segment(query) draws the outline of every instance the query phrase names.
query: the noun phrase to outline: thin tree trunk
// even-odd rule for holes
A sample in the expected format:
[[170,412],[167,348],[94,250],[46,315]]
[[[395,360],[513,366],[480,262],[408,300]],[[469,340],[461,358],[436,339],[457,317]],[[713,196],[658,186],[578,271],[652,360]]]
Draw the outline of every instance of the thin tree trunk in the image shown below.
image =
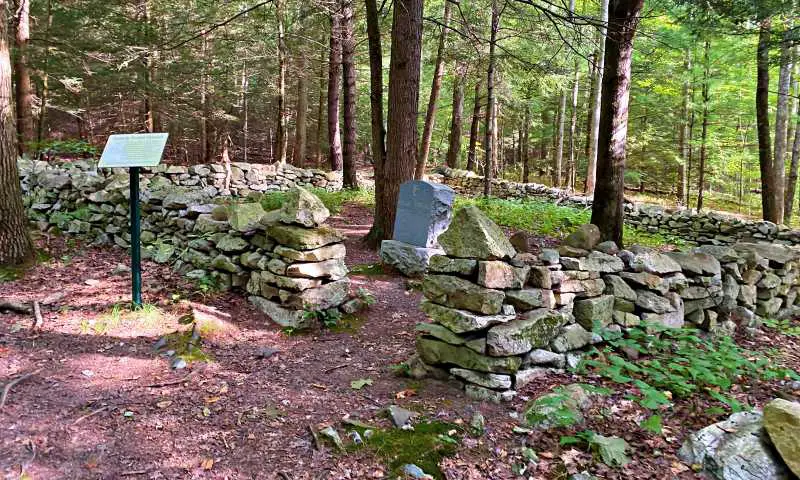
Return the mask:
[[[371,145],[374,159],[375,198],[384,198],[383,194],[386,161],[385,130],[383,116],[383,59],[379,17],[376,0],[365,0],[370,69]],[[377,247],[385,232],[377,230],[378,222],[376,222],[366,237],[367,243],[373,247]]]
[[28,44],[30,36],[30,19],[29,14],[30,0],[20,0],[17,10],[16,46],[17,50],[15,58],[16,82],[16,98],[18,149],[20,154],[25,153],[27,142],[34,139],[34,130],[32,110],[32,103],[33,97],[30,73],[28,67]]
[[417,118],[419,102],[423,0],[395,0],[391,38],[391,53],[388,95],[388,115],[387,158],[384,170],[383,187],[376,197],[375,214],[371,236],[376,239],[390,239],[393,235],[400,184],[413,178],[416,162],[418,141]]
[[201,105],[200,134],[201,163],[210,163],[210,158],[211,154],[209,128],[208,124],[210,115],[210,110],[208,90],[208,66],[209,62],[208,53],[208,35],[202,35],[202,48],[201,53],[202,59],[200,99]]
[[331,28],[328,79],[327,111],[328,125],[329,160],[331,171],[341,171],[343,167],[342,146],[340,136],[339,111],[339,103],[342,60],[341,29],[341,15],[336,4],[330,15]]
[[705,171],[707,156],[707,142],[709,115],[709,93],[710,71],[710,65],[709,54],[710,44],[707,39],[704,43],[704,69],[702,90],[703,112],[699,169],[698,184],[697,213],[703,209],[703,200],[705,181]]
[[493,171],[495,155],[493,145],[495,137],[495,123],[496,115],[494,92],[494,73],[496,60],[495,55],[497,33],[499,29],[499,10],[497,0],[492,0],[491,22],[489,50],[489,65],[487,71],[487,104],[485,116],[486,129],[485,136],[484,188],[483,191],[485,197],[491,195],[491,183]]
[[574,76],[571,103],[571,115],[569,139],[569,145],[568,188],[573,191],[575,187],[576,167],[577,143],[577,130],[579,83],[580,77],[580,73],[578,60],[576,58],[574,70]]
[[769,119],[769,51],[771,39],[771,18],[761,21],[758,45],[757,56],[756,116],[758,132],[759,160],[761,177],[763,218],[774,223],[781,223],[780,213],[776,203],[778,199],[774,183],[774,168],[770,136]]
[[446,166],[453,168],[459,168],[459,161],[462,137],[462,132],[465,73],[465,66],[460,66],[454,79],[451,121],[451,125],[449,137],[449,144],[446,159]]
[[470,131],[469,142],[467,156],[467,171],[476,171],[476,155],[477,141],[479,133],[481,105],[481,98],[480,96],[482,83],[479,79],[475,85],[474,101]]
[[0,219],[0,266],[13,266],[27,264],[33,259],[33,248],[27,227],[27,217],[23,206],[17,161],[16,133],[12,89],[12,71],[8,41],[6,12],[8,7],[6,0],[0,0]]
[[779,78],[778,83],[778,94],[776,110],[775,143],[774,141],[773,171],[776,193],[776,205],[779,210],[778,216],[782,223],[784,218],[785,196],[785,182],[786,156],[788,136],[787,128],[789,121],[789,96],[791,83],[793,48],[790,37],[791,30],[787,30],[782,39],[781,46]]
[[[40,74],[42,83],[41,98],[41,104],[37,129],[37,142],[40,146],[44,137],[48,110],[49,92],[49,77],[48,77],[50,58],[50,47],[45,47],[43,63],[43,67]],[[52,7],[52,0],[47,0],[47,15],[45,33],[45,41],[49,46],[53,20]]]
[[442,25],[442,29],[440,34],[429,101],[428,103],[423,131],[422,141],[415,171],[415,179],[422,179],[424,175],[429,154],[434,125],[438,99],[444,73],[444,54],[450,16],[450,1],[445,1]]
[[567,103],[567,94],[565,89],[562,89],[559,104],[559,108],[557,118],[556,157],[555,155],[554,174],[553,183],[555,187],[561,187],[563,184],[563,156],[564,144],[565,114]]
[[353,0],[341,0],[342,14],[342,64],[344,109],[343,114],[343,129],[343,184],[344,188],[358,188],[356,159],[357,151],[357,132],[356,99],[357,95],[356,86],[355,53],[354,18]]
[[789,137],[794,139],[791,151],[790,173],[787,181],[785,208],[785,224],[791,224],[794,198],[796,193],[798,173],[798,167],[800,164],[800,115],[800,84],[800,46],[795,49],[794,82],[794,99],[792,111],[797,120],[793,129],[793,134]]
[[624,180],[631,69],[634,38],[644,0],[616,0],[610,10],[606,46],[598,147],[598,179],[595,191],[595,197],[604,201],[593,203],[591,222],[599,227],[602,240],[611,240],[622,246],[623,220]]
[[307,143],[307,118],[308,102],[307,81],[305,69],[306,63],[304,54],[301,54],[297,83],[297,108],[295,131],[295,140],[293,154],[294,164],[302,167],[305,163]]
[[596,173],[598,153],[598,142],[602,88],[604,72],[606,40],[609,9],[609,0],[601,0],[601,19],[602,25],[600,29],[601,38],[597,61],[597,70],[593,92],[592,115],[590,131],[590,142],[589,153],[587,159],[587,178],[585,192],[588,195],[593,195],[596,183]]
[[523,168],[522,177],[522,183],[529,183],[530,166],[529,162],[530,148],[529,136],[530,126],[530,100],[526,99],[525,107],[523,131],[521,150],[521,160]]
[[326,71],[326,50],[320,49],[320,66],[317,111],[317,118],[316,135],[314,151],[314,163],[317,167],[321,165],[323,152],[322,146],[324,123],[324,112],[326,104],[326,88],[327,80],[325,75]]
[[249,130],[249,99],[248,94],[249,80],[247,74],[247,64],[245,60],[242,65],[241,95],[242,99],[243,121],[242,129],[243,139],[243,159],[245,163],[248,162],[248,152]]
[[145,121],[145,127],[146,131],[151,133],[155,131],[156,127],[155,101],[153,92],[153,88],[155,81],[155,64],[154,53],[151,47],[153,42],[151,30],[150,0],[143,0],[142,5],[142,23],[145,30],[145,39],[148,50],[144,59],[144,86],[145,92],[144,99]]
[[[691,197],[691,176],[693,168],[694,152],[694,138],[695,116],[694,108],[691,108],[689,114],[687,150],[686,169],[686,178],[687,182],[685,203],[688,208],[691,208],[690,195]],[[692,78],[690,82],[691,86],[690,100],[690,104],[693,105],[695,100],[695,94],[696,90],[694,84],[694,79]]]
[[547,145],[553,142],[548,142],[548,140],[552,138],[552,132],[547,131],[551,124],[551,119],[547,103],[545,103],[541,113],[542,125],[540,141],[540,153],[541,165],[546,169],[548,165],[548,158],[550,149]]
[[278,63],[278,75],[277,88],[278,92],[277,105],[277,114],[276,143],[276,156],[275,163],[282,165],[286,164],[287,156],[288,137],[287,130],[286,83],[286,69],[287,57],[285,37],[285,7],[284,0],[277,0],[275,4],[278,29],[277,45]]
[[690,91],[691,54],[691,50],[687,48],[684,64],[684,74],[686,77],[683,83],[682,98],[681,123],[679,133],[679,151],[681,158],[679,165],[679,174],[677,194],[679,203],[689,203],[685,201],[688,191],[688,166],[690,146],[689,141],[690,134],[689,127]]

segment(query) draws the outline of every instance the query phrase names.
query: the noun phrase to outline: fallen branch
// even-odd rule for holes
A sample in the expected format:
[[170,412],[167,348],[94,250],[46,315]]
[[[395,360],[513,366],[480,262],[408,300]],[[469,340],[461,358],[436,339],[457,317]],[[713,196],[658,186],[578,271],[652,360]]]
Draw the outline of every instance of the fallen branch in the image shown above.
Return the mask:
[[128,476],[141,475],[149,473],[149,470],[130,470],[132,471],[128,471],[122,472],[119,474],[122,476]]
[[44,368],[40,368],[30,372],[22,375],[6,383],[0,396],[0,410],[2,410],[5,404],[8,395],[11,389],[17,384],[36,374],[40,372]]
[[334,371],[345,367],[349,365],[349,363],[345,363],[345,364],[336,365],[336,366],[327,369],[323,372],[326,374],[330,373]]
[[198,371],[192,371],[180,379],[161,383],[150,384],[148,385],[144,385],[145,388],[158,388],[175,385],[183,383],[196,373]]
[[86,419],[87,419],[111,408],[111,405],[107,405],[96,409],[89,413],[79,418],[74,422],[73,421],[73,425],[75,425]]
[[32,330],[38,330],[42,328],[44,321],[41,311],[40,305],[38,301],[33,301],[33,310],[35,321],[33,325]]

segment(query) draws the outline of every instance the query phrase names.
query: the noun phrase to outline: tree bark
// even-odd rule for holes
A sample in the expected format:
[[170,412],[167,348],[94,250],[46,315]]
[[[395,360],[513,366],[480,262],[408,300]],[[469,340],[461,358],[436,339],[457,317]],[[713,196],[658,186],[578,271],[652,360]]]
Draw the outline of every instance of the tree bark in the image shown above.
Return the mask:
[[[375,198],[383,198],[386,159],[385,132],[383,110],[383,58],[379,15],[376,0],[365,0],[370,72],[371,146],[374,160]],[[367,244],[377,248],[384,233],[377,231],[374,226],[366,237]]]
[[341,171],[343,167],[342,146],[340,136],[339,108],[340,85],[342,62],[341,27],[341,13],[336,5],[330,15],[331,30],[329,55],[327,109],[328,126],[329,160],[331,171]]
[[756,117],[758,133],[758,146],[762,193],[761,191],[763,219],[777,223],[781,223],[780,212],[776,204],[778,199],[774,183],[774,168],[771,145],[769,122],[769,52],[771,38],[771,18],[761,21],[757,53]]
[[612,240],[622,247],[623,235],[623,204],[627,130],[633,44],[635,34],[644,0],[613,0],[610,7],[603,83],[599,134],[598,141],[598,180],[595,191],[595,198],[604,200],[593,202],[591,222],[599,227],[602,240]]
[[462,137],[462,131],[465,75],[464,66],[460,66],[458,74],[454,77],[451,122],[449,138],[449,144],[446,159],[446,166],[453,168],[459,168],[459,161]]
[[561,187],[563,183],[563,159],[564,141],[565,119],[565,114],[567,102],[567,94],[565,89],[562,89],[559,103],[559,107],[557,115],[557,126],[556,147],[554,169],[553,183],[555,187]]
[[341,0],[342,16],[342,64],[344,108],[343,115],[344,122],[343,127],[343,188],[358,188],[356,159],[357,148],[356,85],[355,54],[354,15],[353,0]]
[[277,109],[276,148],[275,147],[276,154],[275,163],[281,165],[286,164],[288,140],[287,130],[286,83],[286,68],[287,58],[285,36],[285,7],[284,0],[276,0],[276,12],[278,28],[277,48],[278,60],[278,71],[277,88],[278,92],[277,105]]
[[155,54],[151,48],[153,42],[151,30],[150,0],[143,0],[141,5],[142,11],[142,24],[145,31],[145,40],[148,50],[144,58],[144,84],[145,93],[144,97],[145,123],[145,130],[150,133],[154,132],[156,128],[155,99],[153,88],[155,81]]
[[784,218],[786,225],[791,224],[794,198],[796,193],[798,173],[798,167],[800,164],[800,117],[796,116],[800,114],[800,46],[795,48],[793,83],[794,85],[794,97],[792,112],[797,119],[793,129],[792,133],[789,137],[794,139],[792,144],[790,169],[785,194],[785,207]]
[[479,133],[481,105],[481,98],[480,96],[482,83],[479,79],[475,85],[474,102],[471,123],[468,149],[467,156],[467,170],[472,171],[476,171],[476,155],[477,141]]
[[529,162],[530,148],[529,134],[530,128],[530,100],[526,98],[523,129],[523,135],[521,141],[521,160],[523,168],[522,175],[522,183],[529,183],[530,166]]
[[27,217],[23,206],[17,161],[16,133],[12,89],[12,71],[7,31],[7,19],[6,14],[8,7],[6,0],[0,0],[0,220],[0,266],[14,266],[28,264],[33,258],[33,248],[27,227]]
[[597,60],[597,71],[595,79],[595,83],[592,95],[593,101],[591,106],[592,110],[592,117],[590,131],[590,146],[587,161],[587,178],[585,192],[588,195],[593,195],[596,183],[596,174],[598,151],[598,142],[602,88],[604,72],[604,67],[606,51],[605,50],[609,9],[609,0],[601,0],[601,20],[602,24],[600,31],[601,37]]
[[208,52],[209,48],[208,43],[209,40],[207,35],[202,35],[202,41],[201,54],[202,58],[200,99],[201,105],[200,134],[201,163],[210,163],[211,151],[211,146],[209,130],[210,105],[208,91],[208,76],[209,60]]
[[327,79],[325,75],[326,71],[326,53],[324,49],[320,49],[320,66],[317,111],[317,120],[316,135],[314,151],[314,164],[318,167],[322,164],[323,150],[322,146],[324,125],[324,113],[326,105],[326,91]]
[[[44,52],[43,67],[40,73],[42,85],[41,94],[41,104],[37,129],[37,142],[40,146],[44,136],[46,127],[47,119],[49,95],[49,84],[48,75],[50,60],[50,48],[46,47]],[[53,20],[52,7],[52,0],[47,0],[47,13],[45,33],[44,38],[49,45]]]
[[689,129],[690,91],[691,53],[691,49],[686,49],[686,57],[684,63],[684,74],[686,77],[683,82],[682,97],[681,123],[679,133],[679,153],[681,157],[681,161],[679,164],[679,175],[677,192],[678,202],[687,204],[688,186],[689,139],[690,135]]
[[495,54],[497,33],[499,29],[499,12],[497,0],[492,0],[491,22],[489,52],[489,65],[487,71],[487,104],[485,116],[486,129],[485,136],[484,190],[483,191],[485,197],[491,195],[491,183],[493,171],[495,155],[493,142],[495,138],[496,114],[494,92],[494,74],[496,58]]
[[382,188],[379,195],[376,190],[375,218],[370,236],[376,240],[389,239],[393,236],[400,184],[413,178],[416,161],[418,140],[417,117],[419,102],[423,4],[423,0],[395,0],[393,18],[388,97],[388,116],[387,155]]
[[573,191],[575,187],[576,170],[577,138],[578,99],[580,75],[579,64],[576,58],[575,64],[571,103],[571,116],[569,138],[569,145],[568,188]]
[[293,160],[296,166],[303,166],[305,163],[307,144],[307,124],[308,94],[307,79],[305,69],[306,65],[305,56],[301,52],[297,83],[297,95],[295,131],[293,154]]
[[32,110],[32,104],[33,98],[30,73],[28,66],[28,44],[30,36],[30,18],[29,14],[30,0],[20,0],[17,10],[16,46],[17,50],[15,59],[16,81],[16,104],[17,122],[18,150],[21,155],[27,148],[27,143],[34,139],[34,130]]
[[415,178],[419,180],[423,178],[429,154],[435,119],[436,110],[444,72],[444,54],[450,16],[450,1],[445,0],[444,5],[444,10],[441,31],[439,39],[433,77],[423,130],[423,134],[415,172]]
[[788,138],[789,108],[790,104],[789,99],[792,69],[792,46],[789,32],[792,30],[788,30],[784,33],[781,43],[780,64],[778,86],[778,95],[776,109],[776,115],[775,136],[773,160],[774,166],[773,170],[776,193],[776,205],[779,209],[779,217],[782,223],[784,218],[785,200],[785,178],[787,142]]
[[702,90],[703,112],[701,138],[700,159],[698,181],[698,191],[697,204],[696,208],[698,213],[702,210],[705,181],[705,175],[707,155],[707,143],[709,115],[709,96],[710,66],[709,53],[710,45],[709,41],[705,39],[704,46],[704,69]]

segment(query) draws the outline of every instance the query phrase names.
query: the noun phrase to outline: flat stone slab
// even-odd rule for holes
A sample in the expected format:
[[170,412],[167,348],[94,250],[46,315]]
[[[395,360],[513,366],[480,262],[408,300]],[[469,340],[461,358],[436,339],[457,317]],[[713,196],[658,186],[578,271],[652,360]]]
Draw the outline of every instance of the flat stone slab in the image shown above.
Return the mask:
[[426,271],[430,262],[431,257],[438,255],[443,255],[444,251],[437,248],[430,248],[422,247],[396,240],[384,240],[381,244],[380,256],[383,263],[391,266],[406,276],[413,277],[418,277],[423,275]]
[[424,248],[438,248],[437,238],[448,227],[451,219],[453,202],[455,197],[455,191],[447,185],[424,181],[414,180],[403,183],[400,187],[394,230],[393,240]]

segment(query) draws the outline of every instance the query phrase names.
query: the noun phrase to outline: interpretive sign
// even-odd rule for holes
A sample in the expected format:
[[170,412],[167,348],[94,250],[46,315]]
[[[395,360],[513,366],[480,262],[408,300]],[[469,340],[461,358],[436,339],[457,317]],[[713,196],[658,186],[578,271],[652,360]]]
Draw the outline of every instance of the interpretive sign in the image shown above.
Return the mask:
[[118,167],[151,167],[159,164],[168,138],[168,133],[149,133],[145,134],[121,134],[109,136],[98,166],[107,168]]
[[138,308],[142,305],[141,290],[141,247],[140,234],[139,179],[140,168],[156,166],[160,163],[164,148],[168,137],[168,133],[149,133],[145,134],[130,134],[110,135],[101,156],[98,167],[111,168],[118,167],[129,168],[130,176],[130,214],[132,293],[132,308]]

